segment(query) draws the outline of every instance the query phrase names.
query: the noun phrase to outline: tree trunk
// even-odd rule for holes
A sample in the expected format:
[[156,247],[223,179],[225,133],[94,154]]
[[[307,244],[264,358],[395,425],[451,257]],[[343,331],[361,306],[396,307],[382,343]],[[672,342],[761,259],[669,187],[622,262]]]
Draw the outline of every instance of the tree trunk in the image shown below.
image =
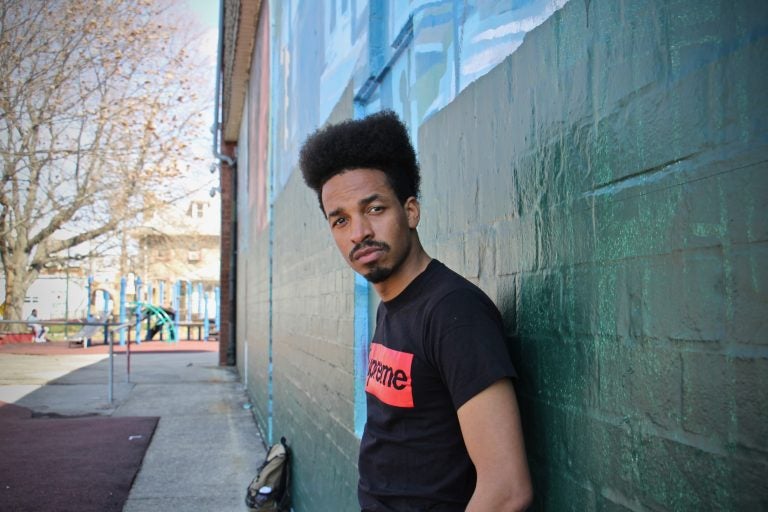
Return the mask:
[[[5,293],[6,301],[4,315],[4,320],[23,320],[23,308],[28,288],[37,277],[39,273],[38,271],[26,268],[26,259],[17,257],[13,255],[5,261]],[[12,331],[16,332],[23,328],[22,324],[5,324],[5,331]]]

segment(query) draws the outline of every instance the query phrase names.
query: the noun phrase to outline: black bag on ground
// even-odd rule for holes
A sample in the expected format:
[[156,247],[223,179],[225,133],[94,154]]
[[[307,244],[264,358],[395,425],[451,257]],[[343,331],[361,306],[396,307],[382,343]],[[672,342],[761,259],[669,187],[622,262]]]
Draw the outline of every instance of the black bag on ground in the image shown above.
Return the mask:
[[256,476],[248,487],[245,499],[246,505],[252,510],[260,512],[267,511],[286,512],[290,510],[290,451],[283,436],[280,442],[271,446]]

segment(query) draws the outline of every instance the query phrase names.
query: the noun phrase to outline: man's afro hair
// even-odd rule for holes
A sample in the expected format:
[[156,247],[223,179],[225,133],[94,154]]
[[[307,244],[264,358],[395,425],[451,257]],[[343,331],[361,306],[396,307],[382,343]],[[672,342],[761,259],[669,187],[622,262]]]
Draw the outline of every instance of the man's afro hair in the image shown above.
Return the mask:
[[382,111],[358,120],[349,120],[319,129],[307,138],[300,152],[300,166],[306,184],[317,193],[322,210],[322,187],[331,178],[348,170],[362,168],[376,169],[385,173],[391,187],[402,204],[411,196],[418,197],[420,184],[420,173],[417,159],[406,128],[395,113],[391,111]]

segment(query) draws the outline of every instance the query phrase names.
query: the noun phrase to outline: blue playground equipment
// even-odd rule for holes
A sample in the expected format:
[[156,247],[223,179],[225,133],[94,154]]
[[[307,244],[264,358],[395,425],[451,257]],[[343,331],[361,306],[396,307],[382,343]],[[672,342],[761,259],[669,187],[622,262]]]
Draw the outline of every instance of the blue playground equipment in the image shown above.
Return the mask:
[[[161,339],[170,342],[178,342],[178,329],[174,320],[163,308],[155,305],[142,302],[135,302],[130,304],[136,313],[136,339],[137,343],[141,343],[142,338],[146,341],[152,338],[154,334],[161,332],[165,335]],[[140,336],[142,320],[146,320],[146,329],[144,332],[144,337]],[[154,326],[151,325],[151,320],[154,316],[155,322]]]
[[[202,283],[194,283],[188,280],[145,282],[138,276],[134,279],[132,294],[128,289],[128,281],[124,277],[120,279],[119,290],[119,303],[114,304],[121,324],[131,324],[127,329],[120,329],[118,334],[120,345],[125,345],[128,340],[135,340],[136,344],[147,340],[150,333],[155,334],[159,333],[162,340],[173,342],[183,339],[195,339],[207,342],[210,335],[212,325],[217,333],[220,327],[220,290],[218,286],[206,288]],[[106,306],[111,298],[103,288],[94,288],[94,279],[91,275],[88,279],[88,299],[87,316],[89,321],[92,317],[92,307],[96,306],[95,295],[101,289],[104,293],[104,312],[98,316],[108,316],[112,310]],[[168,308],[162,306],[169,306],[175,314],[168,315]],[[186,326],[186,338],[181,337]]]

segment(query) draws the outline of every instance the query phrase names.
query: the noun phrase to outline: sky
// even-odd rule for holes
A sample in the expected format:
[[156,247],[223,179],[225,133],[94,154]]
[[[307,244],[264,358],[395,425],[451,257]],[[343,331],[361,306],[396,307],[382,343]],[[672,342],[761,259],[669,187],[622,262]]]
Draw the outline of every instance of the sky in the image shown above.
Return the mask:
[[186,2],[190,9],[201,22],[213,28],[217,27],[218,23],[219,9],[219,0],[188,0]]
[[[188,11],[200,24],[195,30],[202,28],[205,32],[198,40],[199,52],[207,57],[206,61],[210,63],[209,67],[210,79],[210,91],[200,91],[201,95],[213,97],[215,79],[218,38],[219,0],[183,0],[183,4],[188,7]],[[206,138],[193,145],[195,154],[205,159],[203,163],[198,163],[184,179],[186,190],[198,189],[194,196],[203,199],[210,199],[209,190],[218,186],[218,174],[210,174],[210,163],[214,163],[212,135],[206,131]],[[205,122],[210,126],[214,123],[213,104],[205,117]]]
[[205,36],[201,39],[201,45],[206,53],[208,53],[215,59],[217,51],[218,35],[219,9],[219,0],[186,0],[186,3],[191,13],[200,23],[203,27],[207,29]]

